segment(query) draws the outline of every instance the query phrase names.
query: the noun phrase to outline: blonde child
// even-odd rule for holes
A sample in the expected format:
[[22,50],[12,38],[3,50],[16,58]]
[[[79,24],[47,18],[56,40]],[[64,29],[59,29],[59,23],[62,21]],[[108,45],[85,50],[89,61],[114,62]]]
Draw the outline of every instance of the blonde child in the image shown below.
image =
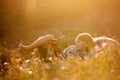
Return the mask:
[[80,33],[82,34],[78,34],[75,39],[75,45],[72,45],[67,48],[63,51],[63,53],[67,58],[67,55],[71,54],[75,54],[79,55],[82,59],[85,59],[86,55],[87,57],[90,56],[88,57],[95,55],[95,53],[97,53],[101,51],[107,50],[108,49],[112,51],[117,50],[119,46],[118,42],[113,39],[106,37],[99,37],[93,38],[91,34],[87,33]]

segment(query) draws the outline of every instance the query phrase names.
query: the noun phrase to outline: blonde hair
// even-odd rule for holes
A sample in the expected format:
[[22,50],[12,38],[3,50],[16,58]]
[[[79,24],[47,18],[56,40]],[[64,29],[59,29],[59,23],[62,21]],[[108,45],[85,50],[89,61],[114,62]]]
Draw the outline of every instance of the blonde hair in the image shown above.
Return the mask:
[[95,45],[92,35],[88,33],[80,33],[82,34],[78,34],[75,39],[75,44],[79,43],[81,41],[85,42],[88,46],[90,48],[94,46]]

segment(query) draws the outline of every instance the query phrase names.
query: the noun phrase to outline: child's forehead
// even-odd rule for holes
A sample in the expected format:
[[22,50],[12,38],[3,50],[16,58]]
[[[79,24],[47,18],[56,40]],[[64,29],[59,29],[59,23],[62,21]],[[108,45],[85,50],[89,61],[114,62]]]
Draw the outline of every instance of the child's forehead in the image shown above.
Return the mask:
[[76,43],[76,44],[85,43],[86,43],[86,42],[82,40],[78,40]]

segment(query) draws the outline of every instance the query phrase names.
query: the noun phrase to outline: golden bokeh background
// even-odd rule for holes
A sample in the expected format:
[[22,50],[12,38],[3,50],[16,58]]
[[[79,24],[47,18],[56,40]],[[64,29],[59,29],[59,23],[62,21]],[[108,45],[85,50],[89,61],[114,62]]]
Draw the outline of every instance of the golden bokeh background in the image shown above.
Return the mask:
[[107,35],[111,37],[119,40],[120,32],[119,25],[120,27],[120,0],[11,0],[1,0],[0,3],[1,3],[0,8],[0,37],[1,41],[16,42],[14,41],[19,42],[19,40],[27,36],[32,38],[34,37],[29,36],[30,34],[37,37],[39,35],[36,35],[37,34],[41,35],[44,34],[58,32],[65,33],[63,34],[71,33],[71,31],[76,32],[75,34],[82,32],[89,32],[93,34],[102,35]]

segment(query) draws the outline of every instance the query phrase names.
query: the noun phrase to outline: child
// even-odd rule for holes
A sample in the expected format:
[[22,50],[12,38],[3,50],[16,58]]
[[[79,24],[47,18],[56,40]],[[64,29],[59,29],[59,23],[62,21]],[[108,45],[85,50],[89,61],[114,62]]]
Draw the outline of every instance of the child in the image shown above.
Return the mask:
[[107,49],[112,50],[113,50],[113,51],[117,49],[119,45],[118,46],[118,42],[113,39],[106,37],[98,37],[94,38],[90,35],[92,34],[86,33],[82,33],[78,35],[77,36],[75,39],[75,45],[70,46],[63,51],[63,53],[67,58],[67,55],[71,54],[75,54],[80,55],[80,56],[83,60],[86,56],[92,56],[96,53]]
[[48,52],[49,54],[49,50],[53,50],[55,54],[55,56],[60,56],[56,53],[61,53],[62,51],[59,45],[58,46],[58,42],[56,38],[52,35],[44,35],[46,36],[42,36],[40,37],[32,43],[30,45],[26,46],[22,44],[19,44],[19,49],[21,50],[28,51],[32,50],[33,51],[37,51],[35,49],[37,48],[40,54],[40,56],[41,60],[45,60],[44,61],[48,59],[49,55]]

